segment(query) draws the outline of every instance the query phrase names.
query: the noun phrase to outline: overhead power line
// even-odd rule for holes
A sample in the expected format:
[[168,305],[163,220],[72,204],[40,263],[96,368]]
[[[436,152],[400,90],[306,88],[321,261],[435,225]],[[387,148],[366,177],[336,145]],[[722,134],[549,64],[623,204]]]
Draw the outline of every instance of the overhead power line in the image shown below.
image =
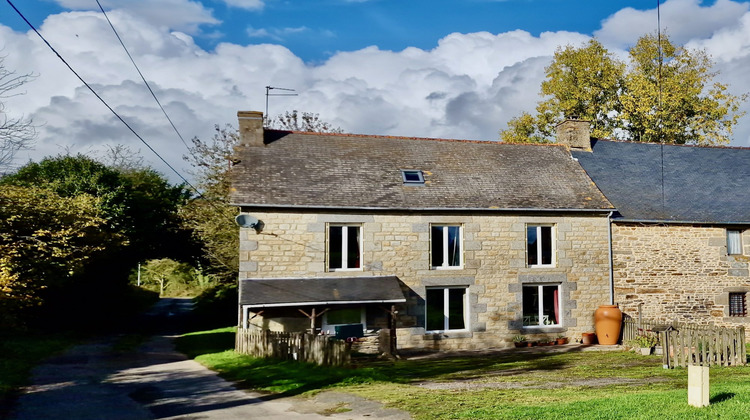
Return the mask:
[[183,137],[167,113],[155,94],[150,85],[146,80],[120,36],[100,3],[99,0],[96,0],[97,4],[110,26],[118,40],[146,86],[154,99],[162,111],[164,115],[169,122],[175,132],[190,153],[190,148],[185,141]]
[[171,170],[188,186],[196,192],[199,196],[203,197],[199,190],[195,187],[178,171],[168,162],[144,139],[101,97],[73,68],[57,51],[12,2],[11,0],[5,0],[14,10],[48,47],[66,66],[94,95],[101,103],[105,105],[110,112],[124,125],[150,150]]

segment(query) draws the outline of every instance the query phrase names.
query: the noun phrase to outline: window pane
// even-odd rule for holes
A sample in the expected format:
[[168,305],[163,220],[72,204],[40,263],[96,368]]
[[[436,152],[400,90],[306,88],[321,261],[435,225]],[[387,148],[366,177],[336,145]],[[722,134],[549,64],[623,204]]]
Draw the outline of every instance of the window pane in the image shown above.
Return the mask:
[[466,289],[460,288],[448,289],[449,297],[448,305],[449,305],[449,322],[448,329],[465,329],[464,316],[464,306]]
[[329,231],[329,269],[335,269],[342,268],[342,226],[330,226]]
[[743,254],[742,249],[741,232],[737,230],[727,230],[727,251],[729,255],[734,255]]
[[329,325],[344,324],[354,324],[361,323],[361,308],[347,308],[345,309],[339,309],[331,310],[326,313],[327,317],[327,322]]
[[729,316],[739,316],[743,317],[746,316],[746,308],[745,293],[729,293]]
[[552,264],[552,226],[540,226],[541,234],[541,245],[542,259],[541,264],[548,265]]
[[543,315],[541,325],[554,325],[559,324],[558,287],[556,286],[542,286],[543,293],[542,310]]
[[403,171],[403,178],[405,182],[422,182],[422,176],[421,172],[417,171]]
[[538,265],[537,246],[537,226],[527,226],[527,247],[528,261],[528,265]]
[[448,232],[448,266],[460,266],[460,257],[461,253],[460,242],[460,226],[447,226]]
[[431,237],[432,259],[432,266],[442,266],[444,258],[443,249],[443,226],[431,226]]
[[444,289],[427,289],[426,294],[426,329],[432,331],[445,329],[444,312]]
[[539,299],[538,286],[523,286],[523,325],[539,325],[538,308],[539,310]]
[[347,268],[360,268],[360,238],[359,240],[360,226],[347,226],[348,233],[347,238]]

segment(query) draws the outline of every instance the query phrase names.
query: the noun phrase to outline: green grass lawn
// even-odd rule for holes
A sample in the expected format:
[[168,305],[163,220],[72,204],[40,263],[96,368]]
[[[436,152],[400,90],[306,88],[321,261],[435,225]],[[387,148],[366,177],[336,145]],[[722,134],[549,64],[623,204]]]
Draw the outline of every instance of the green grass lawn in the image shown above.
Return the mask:
[[710,368],[711,406],[700,409],[687,406],[687,369],[663,370],[659,356],[642,356],[629,352],[580,352],[527,354],[513,351],[477,357],[425,358],[392,362],[369,359],[355,360],[355,368],[333,368],[243,356],[232,351],[233,328],[189,334],[178,339],[178,348],[243,387],[284,395],[292,395],[332,388],[366,397],[409,412],[417,419],[552,419],[564,418],[619,419],[747,418],[750,411],[750,367]]

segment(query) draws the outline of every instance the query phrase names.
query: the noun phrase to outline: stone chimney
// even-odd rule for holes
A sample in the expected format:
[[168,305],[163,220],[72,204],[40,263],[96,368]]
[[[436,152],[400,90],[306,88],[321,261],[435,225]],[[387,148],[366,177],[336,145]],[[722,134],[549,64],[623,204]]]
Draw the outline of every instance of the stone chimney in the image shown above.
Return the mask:
[[572,149],[592,152],[591,146],[590,129],[590,123],[587,121],[571,119],[568,119],[556,126],[557,136],[556,143],[565,145]]
[[263,113],[258,111],[240,111],[237,113],[239,124],[240,146],[264,146],[264,140]]

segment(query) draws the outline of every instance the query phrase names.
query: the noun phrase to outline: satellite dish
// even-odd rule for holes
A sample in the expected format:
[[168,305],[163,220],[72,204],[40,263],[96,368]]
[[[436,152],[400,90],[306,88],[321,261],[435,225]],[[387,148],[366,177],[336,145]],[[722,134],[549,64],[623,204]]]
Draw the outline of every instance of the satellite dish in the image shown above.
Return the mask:
[[254,229],[259,226],[259,221],[257,218],[247,214],[241,214],[235,217],[235,222],[241,227],[246,228],[250,228]]

